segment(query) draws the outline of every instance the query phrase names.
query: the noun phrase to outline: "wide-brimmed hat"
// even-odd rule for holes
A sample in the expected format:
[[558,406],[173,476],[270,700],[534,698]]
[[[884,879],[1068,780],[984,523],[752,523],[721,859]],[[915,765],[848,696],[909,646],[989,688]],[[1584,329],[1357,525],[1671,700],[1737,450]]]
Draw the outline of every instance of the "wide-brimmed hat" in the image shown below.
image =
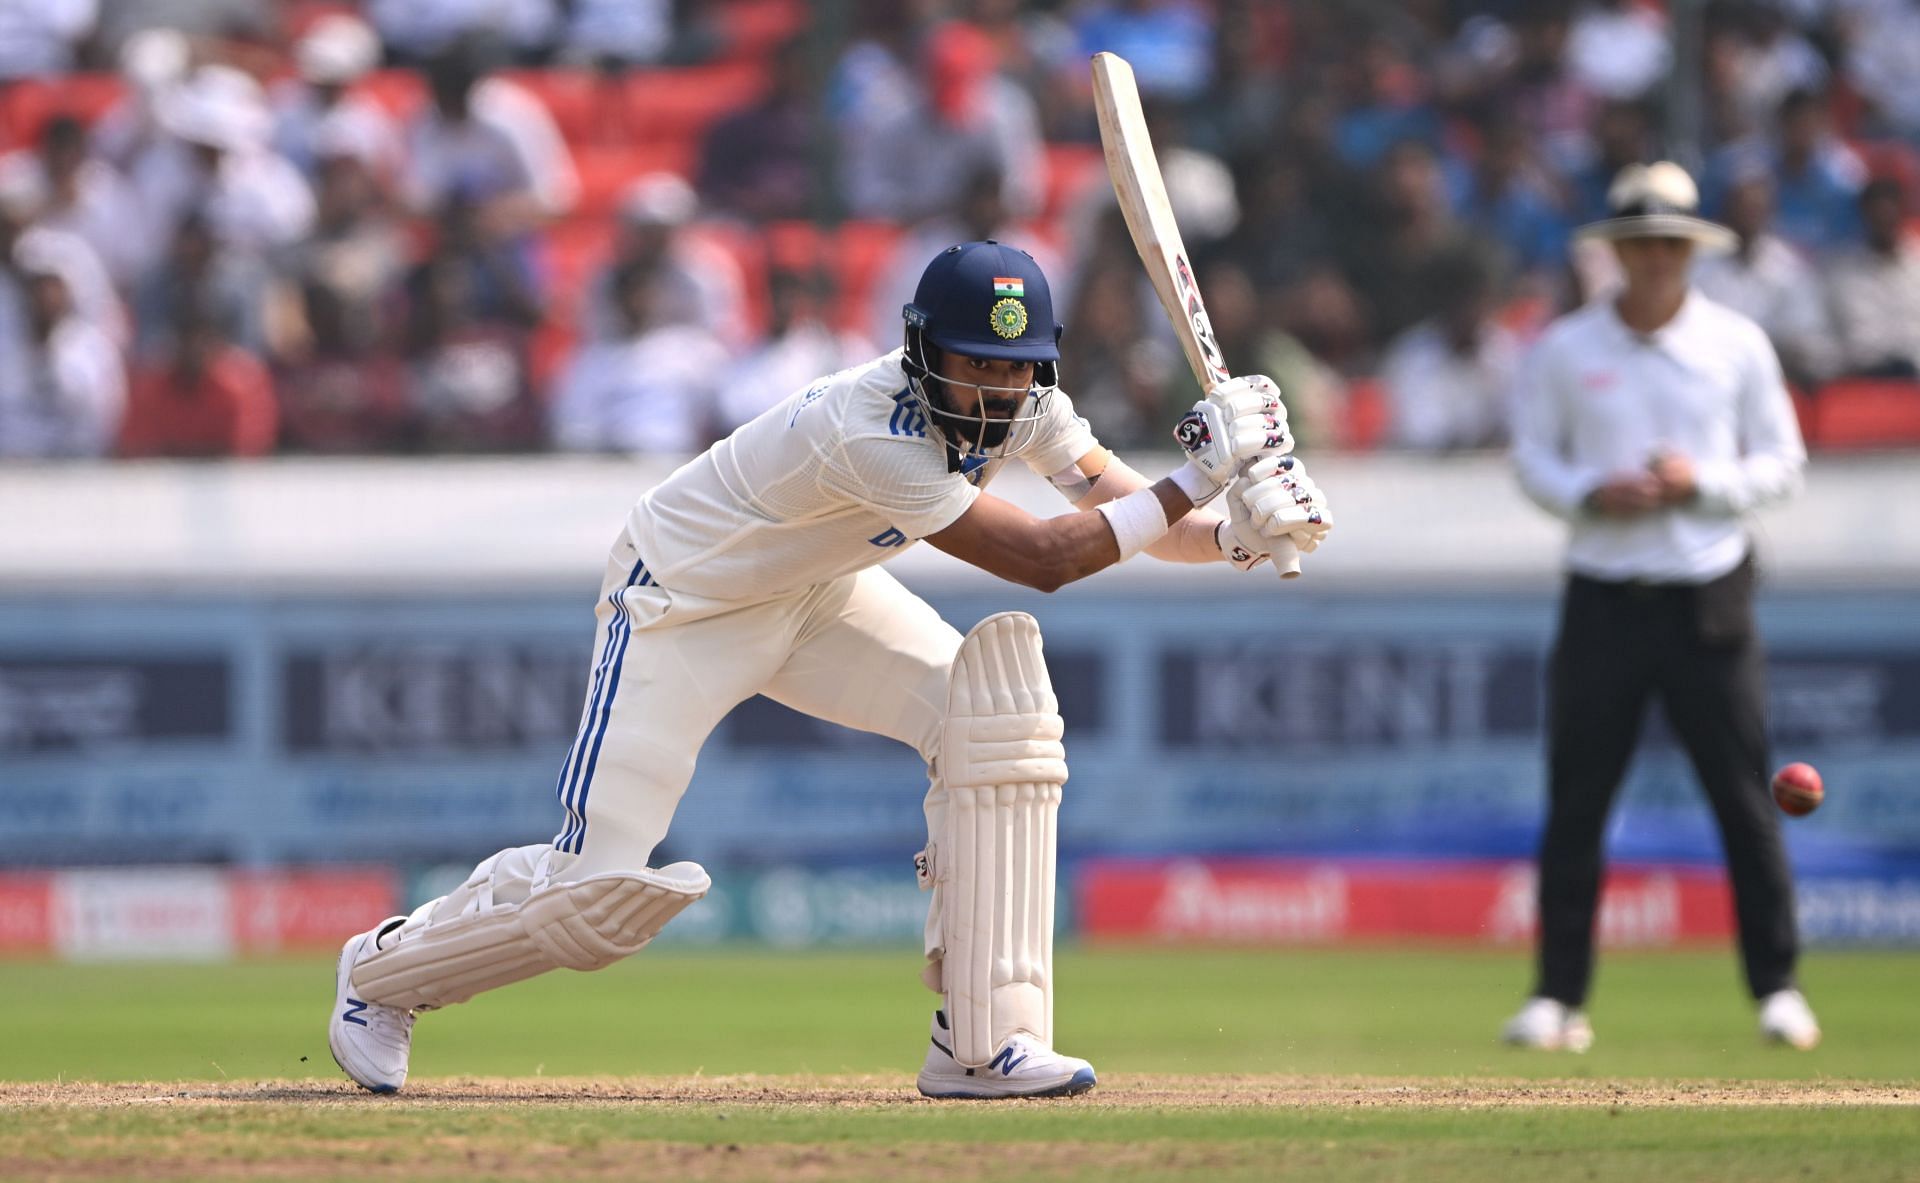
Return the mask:
[[301,76],[312,83],[342,85],[353,82],[378,64],[382,46],[377,34],[367,23],[349,13],[330,13],[318,19],[296,45],[294,57]]
[[225,65],[207,65],[163,95],[159,109],[162,125],[175,135],[191,143],[210,145],[229,151],[242,151],[264,144],[271,130],[272,117],[257,81],[242,71]]
[[1689,174],[1676,163],[1663,161],[1650,164],[1632,164],[1618,172],[1608,191],[1609,217],[1578,228],[1576,238],[1618,241],[1631,238],[1678,238],[1692,241],[1703,250],[1721,252],[1733,250],[1739,240],[1733,230],[1698,216],[1699,196],[1697,186]]

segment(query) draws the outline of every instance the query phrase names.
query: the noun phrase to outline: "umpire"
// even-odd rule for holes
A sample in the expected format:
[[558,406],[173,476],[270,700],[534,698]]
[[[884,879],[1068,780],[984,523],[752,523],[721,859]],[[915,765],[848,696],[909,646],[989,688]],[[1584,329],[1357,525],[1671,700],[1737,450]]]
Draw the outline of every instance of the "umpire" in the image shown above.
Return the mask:
[[1571,523],[1565,599],[1549,676],[1549,810],[1539,858],[1540,943],[1535,994],[1504,1029],[1508,1043],[1584,1052],[1593,1038],[1583,1009],[1592,973],[1605,824],[1651,699],[1658,697],[1712,805],[1727,856],[1746,976],[1765,1037],[1805,1050],[1819,1042],[1820,1028],[1794,982],[1797,945],[1792,884],[1768,787],[1763,657],[1753,617],[1754,562],[1742,515],[1797,491],[1806,455],[1776,355],[1759,326],[1689,287],[1693,251],[1732,249],[1733,233],[1697,217],[1697,188],[1683,168],[1663,162],[1623,169],[1608,192],[1611,216],[1578,232],[1611,243],[1625,276],[1623,289],[1555,321],[1524,364],[1516,393],[1513,457],[1521,484],[1534,502]]

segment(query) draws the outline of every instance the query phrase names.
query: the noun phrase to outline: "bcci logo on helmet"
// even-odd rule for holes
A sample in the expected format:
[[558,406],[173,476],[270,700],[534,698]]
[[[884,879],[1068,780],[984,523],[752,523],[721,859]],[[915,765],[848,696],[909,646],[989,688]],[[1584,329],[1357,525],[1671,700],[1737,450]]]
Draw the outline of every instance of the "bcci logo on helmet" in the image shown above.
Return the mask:
[[1028,313],[1020,299],[1004,298],[995,303],[990,312],[990,324],[995,334],[1004,339],[1011,340],[1019,338],[1026,331],[1028,324]]

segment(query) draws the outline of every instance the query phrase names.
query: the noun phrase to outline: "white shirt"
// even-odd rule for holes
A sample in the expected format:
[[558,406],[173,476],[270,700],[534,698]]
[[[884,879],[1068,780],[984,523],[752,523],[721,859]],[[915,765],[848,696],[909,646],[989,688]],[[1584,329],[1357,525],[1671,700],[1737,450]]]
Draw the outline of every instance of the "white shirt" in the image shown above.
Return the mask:
[[[103,332],[116,347],[125,347],[132,338],[133,326],[106,265],[85,238],[51,224],[34,224],[21,233],[19,243],[32,242],[58,260],[58,269],[67,286],[74,312]],[[0,326],[0,348],[14,348],[17,343],[7,336],[7,329]]]
[[[1670,323],[1643,339],[1621,322],[1611,301],[1593,303],[1554,322],[1524,361],[1515,391],[1514,460],[1522,487],[1538,505],[1573,522],[1566,562],[1571,571],[1602,579],[1703,583],[1738,566],[1749,546],[1739,515],[1797,491],[1806,454],[1777,359],[1760,327],[1693,290]],[[1662,449],[1686,455],[1695,463],[1700,496],[1691,504],[1630,519],[1602,518],[1583,509],[1585,496],[1612,474],[1641,470]]]
[[1830,326],[1823,302],[1820,277],[1787,242],[1772,234],[1761,234],[1753,243],[1750,255],[1722,254],[1703,257],[1694,265],[1693,282],[1703,295],[1758,323],[1778,346],[1796,356],[1816,377],[1832,371],[1834,358]]
[[[85,240],[116,283],[131,284],[151,256],[144,229],[142,200],[115,168],[102,159],[88,159],[79,166],[74,202],[63,206],[48,204],[37,216],[36,224],[74,234]],[[53,181],[35,152],[24,148],[0,161],[0,167],[30,168],[50,193]]]
[[[949,473],[946,449],[909,390],[898,351],[822,379],[779,403],[683,466],[640,499],[629,516],[627,532],[650,572],[668,590],[723,601],[752,601],[811,586],[878,564],[959,519],[1008,460],[972,458],[969,473]],[[1018,454],[1034,472],[1049,475],[1070,467],[1097,444],[1065,395],[1056,391],[1047,397],[1030,445]]]
[[688,455],[712,437],[706,429],[728,357],[723,345],[699,327],[675,325],[655,329],[635,337],[593,343],[582,349],[563,375],[550,411],[551,434],[557,446],[571,450],[607,450]]
[[213,174],[206,173],[185,143],[173,139],[142,156],[130,180],[149,210],[153,262],[163,259],[180,223],[192,212],[202,213],[216,240],[245,252],[262,254],[294,244],[310,232],[317,212],[313,193],[304,176],[288,160],[265,148],[223,153]]
[[1852,82],[1900,132],[1909,133],[1920,126],[1920,74],[1912,66],[1920,52],[1920,11],[1903,0],[1848,5],[1855,11],[1846,14],[1851,33],[1846,42],[1846,70]]
[[659,58],[672,42],[674,12],[671,0],[574,0],[565,37],[568,48],[584,56],[605,56],[628,62],[651,62]]
[[1490,447],[1506,441],[1509,416],[1507,402],[1520,355],[1518,340],[1502,326],[1486,324],[1473,351],[1463,356],[1451,346],[1438,324],[1429,320],[1406,331],[1392,344],[1382,366],[1382,378],[1392,412],[1390,436],[1397,447],[1433,450]]
[[870,112],[855,112],[841,130],[843,183],[849,204],[857,215],[911,222],[940,213],[962,194],[970,176],[983,167],[996,168],[1002,177],[1002,199],[1009,216],[1019,219],[1038,215],[1045,198],[1047,165],[1035,103],[1018,84],[996,75],[984,81],[975,111],[964,125],[956,125],[933,112],[928,101]]
[[97,458],[112,453],[125,405],[126,381],[119,350],[99,329],[74,315],[55,326],[44,348],[30,346],[0,359],[0,457]]
[[478,83],[470,93],[468,117],[460,123],[448,123],[430,103],[411,125],[407,198],[416,208],[431,213],[456,193],[478,202],[521,191],[530,193],[545,213],[554,217],[568,213],[579,198],[579,181],[571,157],[554,122],[538,98],[511,82],[494,76]]
[[873,355],[874,345],[854,334],[838,332],[817,320],[805,320],[792,325],[785,333],[768,339],[732,366],[718,396],[718,410],[727,429],[743,424],[807,385],[820,375],[843,369]]
[[1568,31],[1566,59],[1575,77],[1590,89],[1610,99],[1632,99],[1644,94],[1665,77],[1673,55],[1664,16],[1645,8],[1624,5],[1613,9],[1588,9],[1577,16]]
[[98,0],[6,0],[0,3],[0,80],[62,74],[72,69],[74,48],[94,29],[98,16]]
[[317,181],[321,159],[328,152],[349,154],[360,160],[381,183],[390,183],[402,175],[405,157],[398,125],[376,101],[361,95],[345,94],[330,108],[321,108],[315,89],[298,82],[289,82],[275,88],[272,148],[312,181]]
[[480,29],[499,36],[517,47],[535,47],[549,41],[557,16],[553,0],[370,0],[364,10],[385,43],[419,57],[431,56],[465,33]]
[[[677,231],[652,281],[656,286],[656,317],[669,322],[696,325],[736,351],[752,343],[745,291],[746,281],[736,257],[716,241],[695,230]],[[619,264],[614,262],[595,274],[582,304],[581,326],[588,339],[613,339],[625,332],[613,284]]]
[[1828,294],[1833,324],[1845,368],[1867,368],[1900,358],[1920,366],[1920,245],[1904,240],[1893,257],[1882,256],[1863,245],[1852,246],[1830,262],[1827,272]]

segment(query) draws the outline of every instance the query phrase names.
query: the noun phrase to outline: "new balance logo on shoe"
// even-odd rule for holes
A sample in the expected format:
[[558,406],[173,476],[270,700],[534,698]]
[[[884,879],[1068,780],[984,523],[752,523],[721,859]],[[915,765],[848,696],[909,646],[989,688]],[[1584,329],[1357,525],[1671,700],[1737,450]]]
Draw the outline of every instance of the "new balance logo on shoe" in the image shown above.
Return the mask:
[[1017,1056],[1014,1053],[1014,1047],[1010,1044],[1000,1050],[988,1065],[988,1069],[999,1068],[1004,1076],[1010,1076],[1015,1069],[1028,1058],[1028,1054],[1023,1052]]
[[367,1020],[359,1015],[367,1009],[368,1003],[349,997],[345,1000],[350,1004],[341,1016],[344,1021],[365,1027],[369,1025]]

